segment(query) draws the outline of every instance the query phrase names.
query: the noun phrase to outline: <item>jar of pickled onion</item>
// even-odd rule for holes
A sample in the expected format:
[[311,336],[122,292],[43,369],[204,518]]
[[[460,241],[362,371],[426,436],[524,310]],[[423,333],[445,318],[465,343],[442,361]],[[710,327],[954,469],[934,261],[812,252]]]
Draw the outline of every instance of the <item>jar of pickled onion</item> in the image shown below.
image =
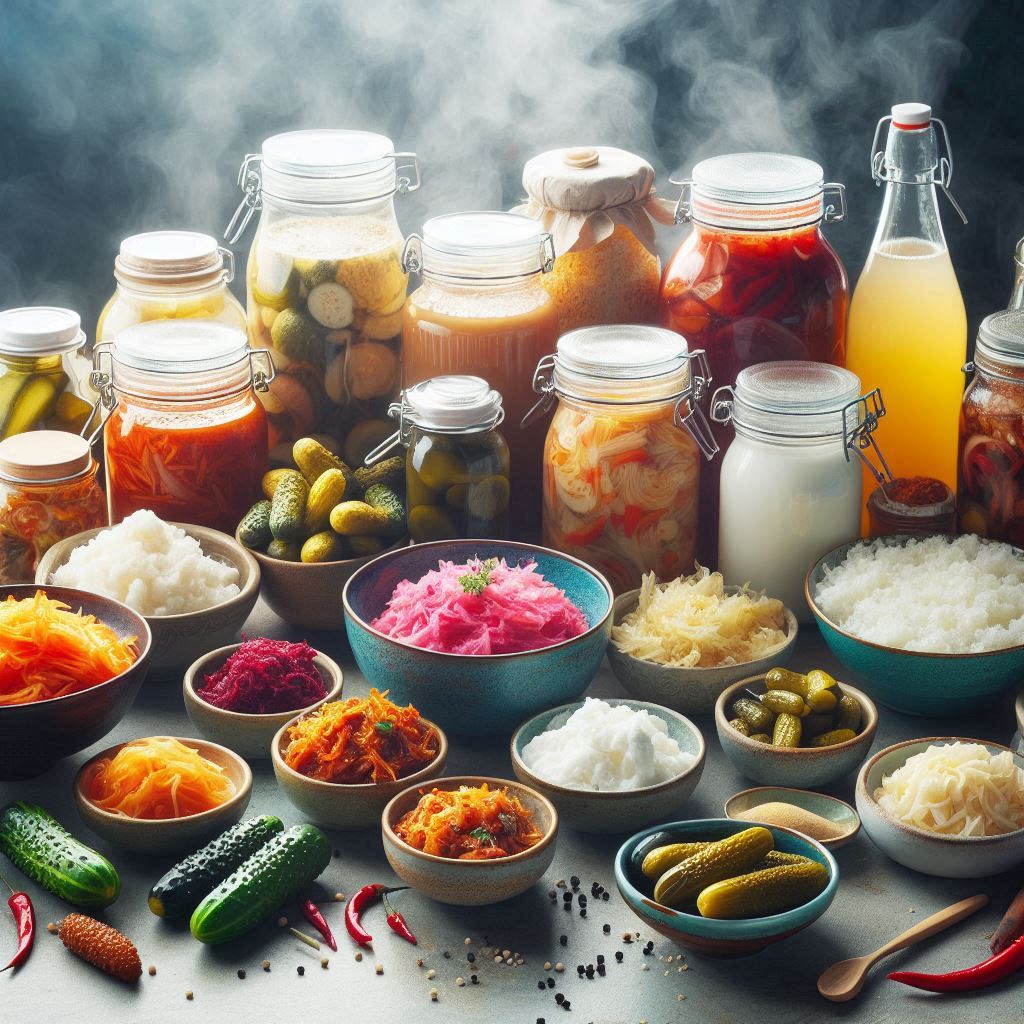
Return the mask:
[[33,581],[37,563],[44,553],[57,542],[80,532],[101,527],[107,524],[106,497],[97,479],[98,467],[86,439],[66,431],[38,430],[19,434],[0,441],[0,584],[29,583]]
[[650,325],[587,327],[561,336],[554,354],[539,362],[533,388],[542,395],[540,407],[558,402],[544,448],[543,526],[544,544],[587,562],[606,576],[617,594],[638,587],[645,572],[654,572],[663,581],[694,570],[701,454],[710,459],[715,450],[710,428],[698,403],[710,380],[703,351],[689,351],[685,339],[673,332]]
[[[822,168],[811,160],[777,153],[741,153],[715,157],[698,163],[684,184],[677,206],[677,222],[692,222],[693,230],[667,264],[660,287],[661,324],[681,333],[693,345],[705,349],[714,378],[733,382],[743,368],[773,360],[810,360],[844,366],[848,287],[846,271],[822,232],[822,224],[845,218],[844,186],[824,183]],[[713,566],[717,555],[719,462],[709,466],[702,483],[699,557]],[[725,449],[732,437],[720,424],[714,428],[717,442]]]
[[110,518],[114,525],[139,509],[148,508],[166,521],[203,525],[231,534],[258,494],[268,460],[266,415],[257,397],[274,377],[273,363],[268,353],[249,349],[244,331],[208,320],[159,320],[124,329],[111,343],[97,346],[94,355],[94,377],[109,413],[103,428]]

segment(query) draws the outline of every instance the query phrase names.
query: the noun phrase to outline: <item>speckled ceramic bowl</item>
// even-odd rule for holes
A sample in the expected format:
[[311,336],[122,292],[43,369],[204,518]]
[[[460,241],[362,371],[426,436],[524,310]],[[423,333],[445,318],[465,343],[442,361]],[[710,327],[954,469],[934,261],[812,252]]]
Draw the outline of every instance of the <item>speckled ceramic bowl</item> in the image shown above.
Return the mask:
[[107,842],[135,853],[159,856],[195,850],[241,819],[249,803],[252,787],[252,773],[247,763],[230,749],[203,740],[177,737],[184,744],[197,750],[201,756],[221,766],[235,787],[235,794],[224,803],[207,811],[188,816],[165,819],[136,819],[109,812],[96,806],[87,795],[89,781],[99,760],[114,757],[125,744],[117,744],[98,753],[83,764],[74,778],[73,791],[77,809],[86,826]]
[[814,748],[775,747],[749,738],[730,726],[728,711],[734,701],[746,691],[764,693],[764,674],[740,681],[727,689],[719,697],[715,707],[715,724],[723,751],[737,770],[755,782],[768,786],[785,786],[805,789],[826,786],[855,771],[868,754],[877,728],[878,716],[876,706],[863,692],[840,680],[841,688],[860,702],[863,712],[860,732],[852,740],[826,747]]
[[[513,730],[518,723],[541,710],[578,698],[596,673],[604,655],[611,628],[612,591],[606,579],[581,561],[542,547],[509,541],[459,540],[420,544],[383,554],[356,572],[344,587],[343,600],[348,639],[357,664],[372,686],[391,690],[391,700],[413,703],[422,713],[451,732],[465,736]],[[462,564],[473,558],[499,557],[514,563],[524,558],[536,561],[539,573],[559,588],[585,615],[591,627],[580,636],[540,650],[506,655],[457,655],[424,650],[390,638],[369,626],[385,607],[397,585],[405,579],[418,580],[445,559]]]
[[428,784],[443,773],[449,744],[444,732],[436,726],[439,736],[439,747],[436,759],[410,775],[390,783],[349,784],[328,782],[311,778],[292,769],[285,763],[283,754],[288,744],[288,728],[305,715],[294,716],[278,730],[271,743],[271,761],[280,790],[306,819],[327,828],[344,831],[355,831],[379,826],[382,811],[391,799],[411,785]]
[[512,856],[487,860],[455,860],[424,853],[409,846],[395,834],[394,827],[432,786],[412,786],[396,796],[385,808],[381,820],[384,850],[391,868],[406,883],[437,902],[467,906],[481,906],[500,902],[519,895],[531,888],[544,874],[553,860],[559,815],[549,800],[531,788],[513,781],[479,776],[455,776],[436,780],[432,785],[444,789],[487,784],[493,787],[507,787],[531,813],[543,836],[534,847]]
[[562,824],[578,831],[594,833],[626,833],[675,815],[697,786],[704,768],[705,744],[699,729],[682,715],[654,704],[631,700],[606,700],[613,706],[625,705],[634,710],[644,710],[665,722],[670,735],[684,751],[696,758],[689,768],[663,783],[639,789],[597,792],[570,788],[549,782],[528,768],[522,757],[523,748],[538,735],[550,729],[560,728],[572,713],[583,705],[580,701],[541,713],[520,726],[513,736],[510,745],[513,770],[517,778],[548,798],[557,807]]
[[[736,681],[788,663],[795,648],[798,631],[797,619],[789,609],[785,609],[787,639],[768,656],[738,665],[699,668],[671,668],[643,660],[619,651],[614,642],[609,642],[607,654],[610,667],[623,688],[633,697],[658,704],[684,714],[710,714],[721,691]],[[636,589],[620,596],[614,601],[613,626],[621,623],[625,616],[637,609],[640,590]],[[741,587],[728,586],[726,593],[738,593]]]
[[[260,591],[260,567],[248,551],[229,535],[205,527],[181,523],[173,523],[198,541],[205,555],[235,567],[239,574],[239,593],[225,602],[200,611],[173,615],[144,616],[153,636],[149,675],[151,679],[177,678],[180,671],[207,651],[233,641],[255,605]],[[37,584],[46,584],[55,570],[66,562],[74,549],[87,543],[106,527],[82,532],[57,543],[47,551],[38,563],[35,580]]]
[[[907,714],[931,716],[952,716],[976,712],[986,700],[1018,684],[1024,675],[1024,645],[984,653],[952,655],[909,652],[864,640],[841,628],[824,614],[816,600],[817,589],[826,572],[842,563],[854,542],[840,546],[819,559],[808,573],[805,586],[807,600],[825,640],[834,653],[879,702]],[[903,545],[911,538],[896,535],[881,538],[886,545]],[[1018,551],[1023,560],[1024,551]]]
[[772,833],[776,850],[803,855],[824,864],[829,870],[830,877],[825,889],[810,901],[791,910],[758,918],[727,920],[708,919],[694,913],[671,909],[655,902],[651,894],[653,886],[641,873],[634,857],[638,847],[652,836],[663,833],[666,843],[709,840],[717,841],[750,827],[749,823],[722,819],[705,819],[679,822],[654,827],[638,833],[625,842],[616,855],[614,871],[618,889],[630,909],[648,926],[683,946],[701,954],[717,957],[733,957],[747,955],[795,934],[817,920],[829,907],[838,888],[839,872],[834,858],[822,845],[795,832],[776,826],[767,826]]
[[831,850],[839,849],[852,841],[861,830],[861,821],[855,809],[847,803],[830,795],[783,787],[756,787],[739,792],[725,802],[724,811],[728,818],[751,823],[760,823],[747,817],[747,812],[756,807],[769,802],[780,802],[790,804],[829,820],[844,831],[834,839],[817,839],[823,846]]
[[313,662],[328,692],[325,697],[306,708],[277,713],[259,714],[233,712],[210,704],[196,693],[196,686],[202,687],[205,677],[222,667],[224,663],[242,645],[232,644],[210,652],[192,663],[185,675],[182,687],[185,709],[192,723],[205,738],[222,745],[249,759],[270,759],[273,739],[282,726],[294,719],[297,715],[323,703],[338,699],[342,694],[343,676],[341,669],[332,659],[317,651]]
[[[891,775],[912,756],[926,749],[929,745],[954,742],[980,743],[994,754],[1011,748],[982,740],[946,736],[921,738],[897,743],[878,752],[861,768],[856,787],[856,805],[866,833],[886,856],[908,868],[926,874],[947,878],[974,878],[989,877],[1017,867],[1024,862],[1024,829],[994,837],[962,837],[938,835],[899,821],[881,807],[873,795],[885,776]],[[1017,766],[1024,769],[1024,756],[1013,753]]]

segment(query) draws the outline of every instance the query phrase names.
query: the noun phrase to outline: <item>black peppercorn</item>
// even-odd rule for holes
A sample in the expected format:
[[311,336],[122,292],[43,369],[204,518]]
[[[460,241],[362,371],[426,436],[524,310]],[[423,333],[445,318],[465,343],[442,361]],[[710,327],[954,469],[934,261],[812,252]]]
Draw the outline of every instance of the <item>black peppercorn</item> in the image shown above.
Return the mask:
[[547,977],[547,987],[552,990],[555,986],[555,979],[552,977]]
[[561,934],[559,937],[559,942],[562,947],[567,946],[568,939],[566,934]]
[[615,956],[616,962],[621,963],[623,962],[623,955],[622,951],[616,951]]
[[565,999],[564,995],[561,993],[556,993],[555,998],[555,1002],[560,1005],[564,1003]]
[[299,976],[303,976],[305,972],[305,968],[302,964],[297,967],[297,972]]

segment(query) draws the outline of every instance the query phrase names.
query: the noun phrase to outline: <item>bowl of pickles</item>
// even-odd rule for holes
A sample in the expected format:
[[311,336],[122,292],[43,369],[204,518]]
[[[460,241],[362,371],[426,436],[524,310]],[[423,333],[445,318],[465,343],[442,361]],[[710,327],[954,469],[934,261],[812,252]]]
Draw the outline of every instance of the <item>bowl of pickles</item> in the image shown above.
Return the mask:
[[728,957],[747,955],[801,931],[828,910],[838,887],[839,871],[833,856],[819,842],[780,826],[755,826],[729,819],[702,819],[665,824],[638,833],[625,842],[615,857],[615,883],[628,906],[648,926],[687,948],[709,956]]
[[722,692],[715,706],[715,723],[721,746],[728,759],[742,775],[762,785],[810,788],[824,787],[855,771],[867,756],[876,732],[878,718],[876,706],[866,694],[818,668],[802,673],[778,666],[763,674],[745,678]]

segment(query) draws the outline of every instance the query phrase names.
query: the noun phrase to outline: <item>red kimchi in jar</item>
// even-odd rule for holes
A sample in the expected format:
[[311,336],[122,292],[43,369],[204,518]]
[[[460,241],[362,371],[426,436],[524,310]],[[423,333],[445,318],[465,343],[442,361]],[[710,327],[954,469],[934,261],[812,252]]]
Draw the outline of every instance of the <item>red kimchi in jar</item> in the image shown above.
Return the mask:
[[[810,160],[781,154],[744,152],[698,162],[677,206],[677,221],[693,221],[693,230],[666,266],[660,287],[661,324],[683,335],[691,347],[705,349],[714,379],[733,381],[745,367],[768,361],[807,360],[843,366],[849,285],[844,268],[821,231],[821,223],[845,218],[843,186],[823,183],[822,167]],[[698,556],[702,564],[716,565],[720,459],[706,467],[702,478]],[[732,439],[720,425],[714,428],[717,442],[724,450]],[[825,202],[829,191],[836,191],[840,209]]]

